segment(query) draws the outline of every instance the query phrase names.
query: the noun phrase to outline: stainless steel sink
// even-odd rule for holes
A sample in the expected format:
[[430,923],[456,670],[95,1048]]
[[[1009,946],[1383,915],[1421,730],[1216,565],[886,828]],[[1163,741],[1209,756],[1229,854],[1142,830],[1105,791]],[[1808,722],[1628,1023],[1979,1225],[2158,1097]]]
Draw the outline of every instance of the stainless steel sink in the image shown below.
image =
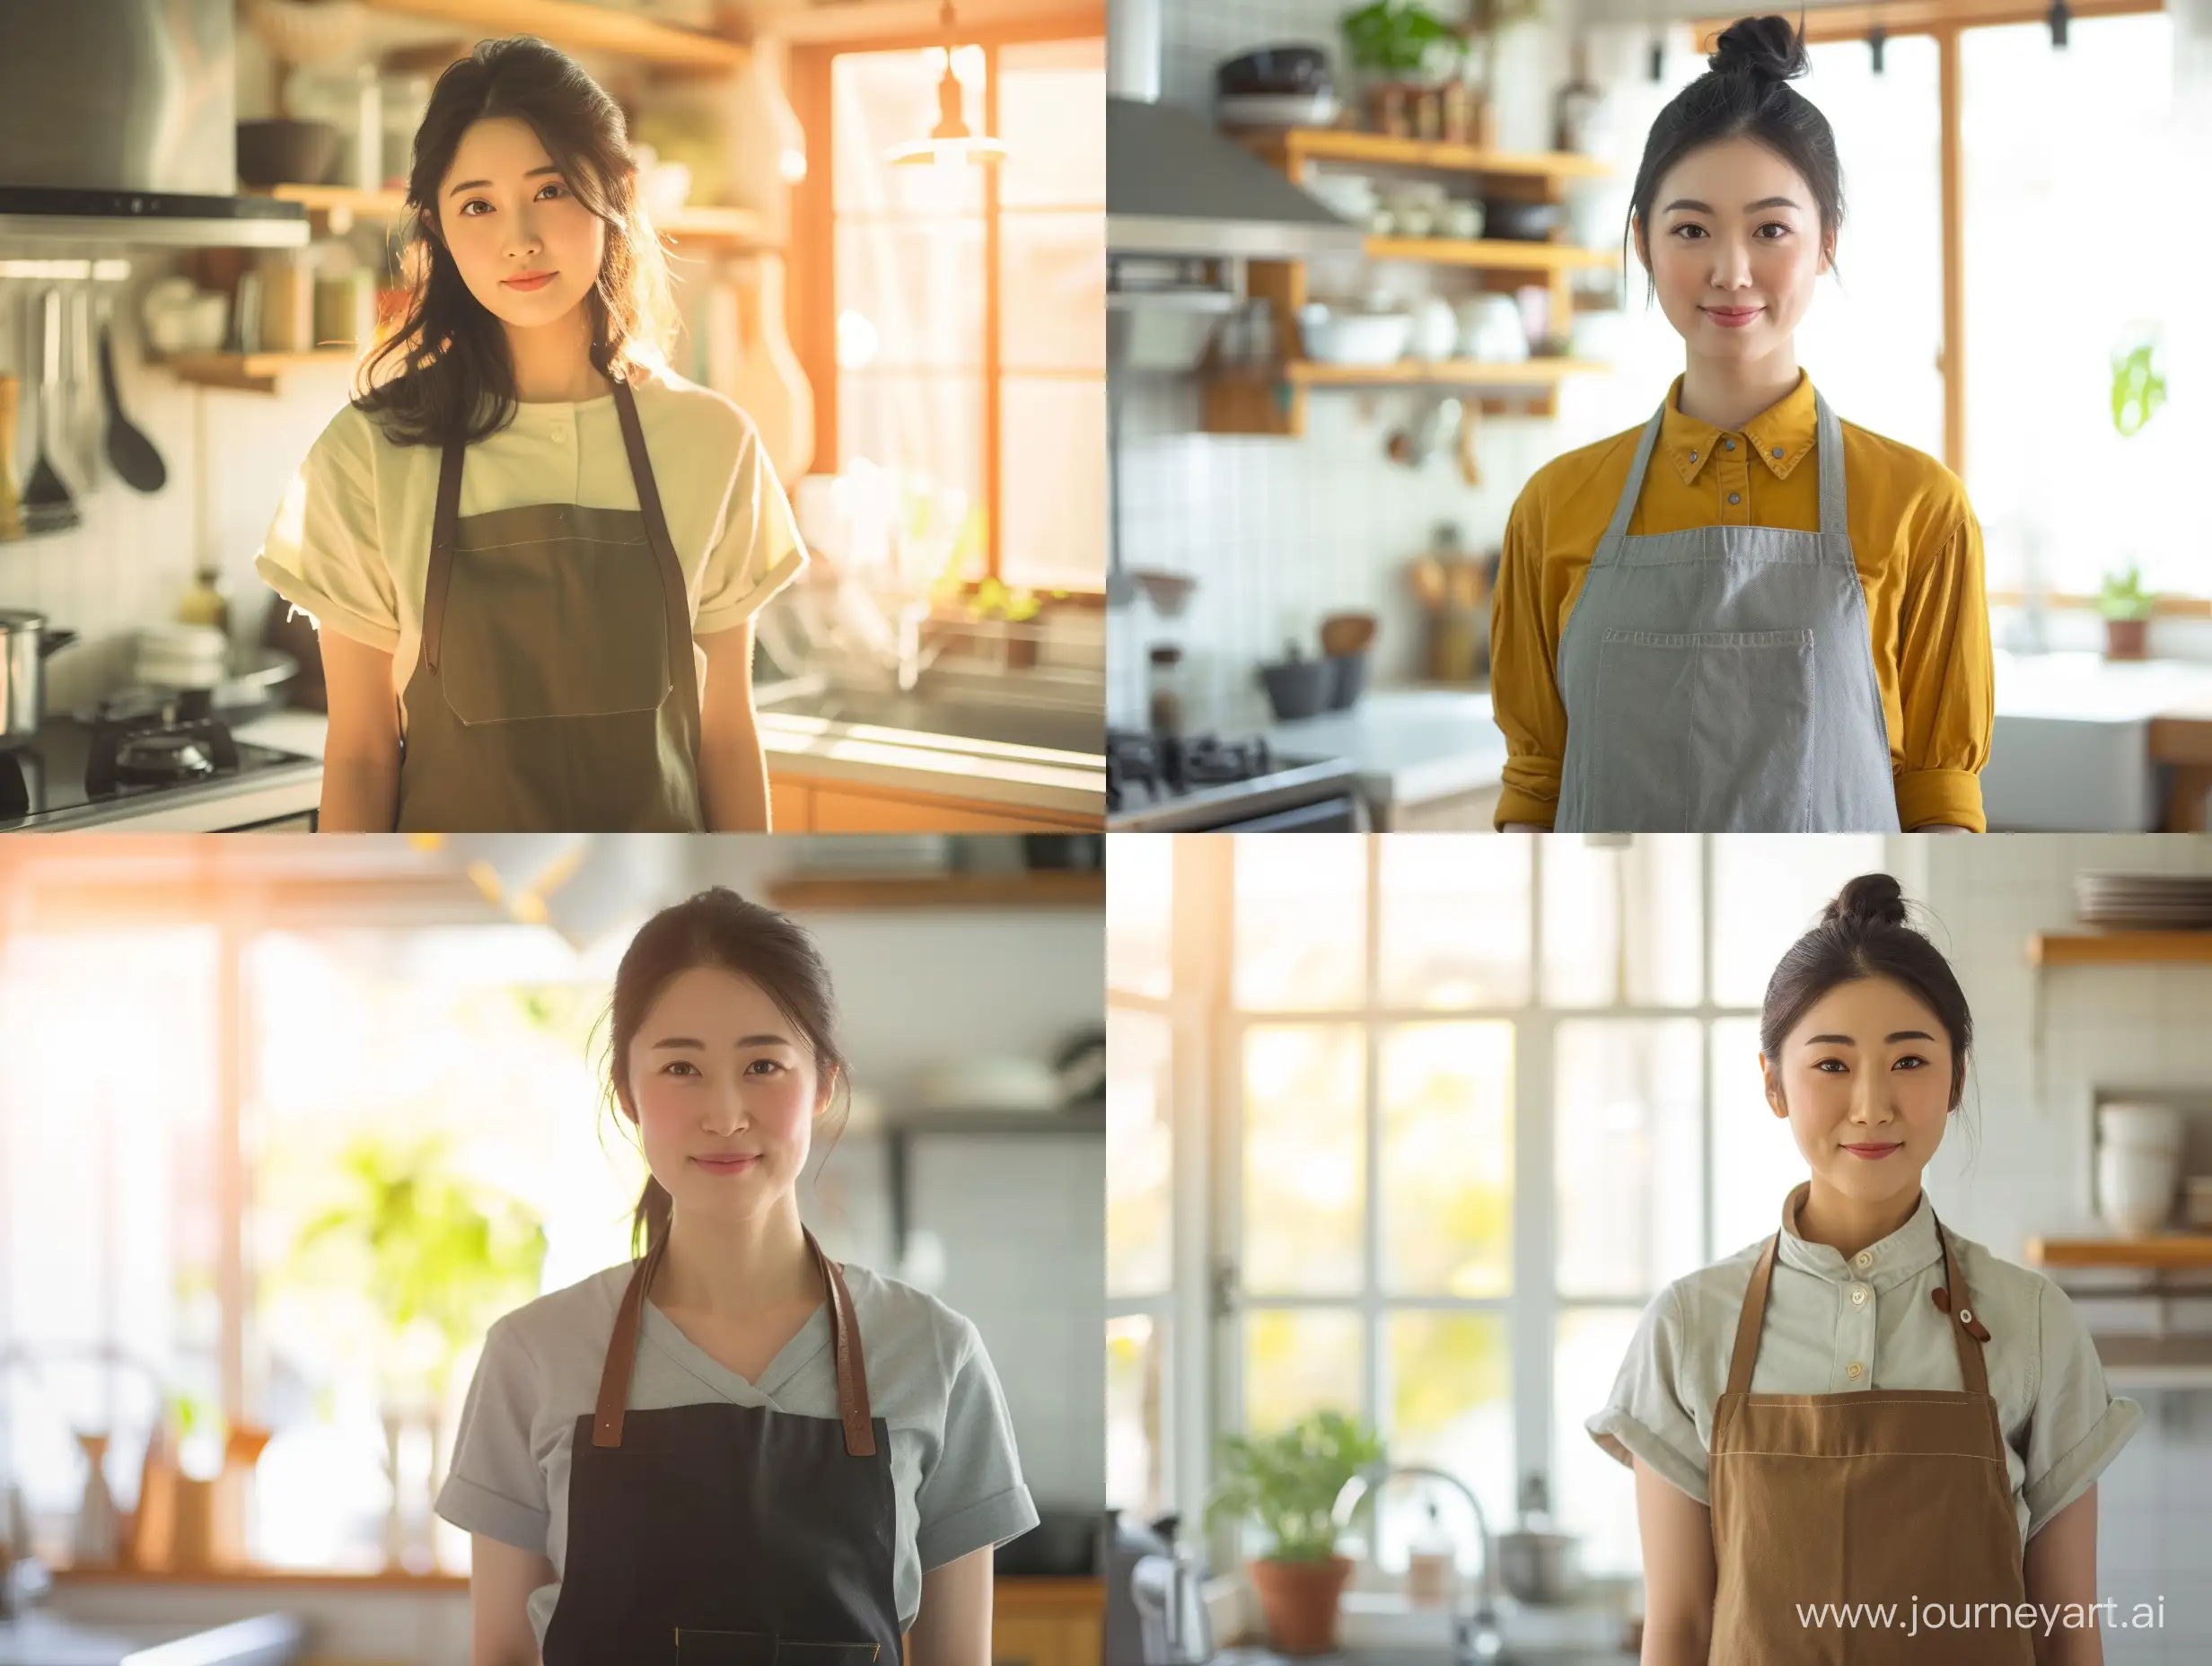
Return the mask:
[[759,711],[881,726],[929,736],[952,737],[1071,752],[1095,758],[1103,754],[1103,712],[1070,705],[991,699],[926,688],[908,695],[885,689],[832,687],[791,688],[788,691],[763,690],[758,701]]

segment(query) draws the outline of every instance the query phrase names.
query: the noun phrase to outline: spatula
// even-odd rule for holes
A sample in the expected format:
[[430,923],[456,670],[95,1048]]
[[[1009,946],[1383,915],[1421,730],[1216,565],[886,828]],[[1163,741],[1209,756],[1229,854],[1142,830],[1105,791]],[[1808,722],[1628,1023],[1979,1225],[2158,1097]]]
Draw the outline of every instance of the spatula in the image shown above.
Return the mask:
[[101,376],[108,416],[106,454],[118,477],[142,494],[159,491],[166,482],[166,464],[149,437],[126,417],[120,407],[114,365],[111,324],[104,297],[98,341]]
[[71,530],[81,523],[81,513],[48,457],[47,438],[58,377],[60,292],[50,287],[45,294],[39,335],[40,390],[37,412],[38,450],[36,465],[22,496],[22,519],[26,530],[35,534]]

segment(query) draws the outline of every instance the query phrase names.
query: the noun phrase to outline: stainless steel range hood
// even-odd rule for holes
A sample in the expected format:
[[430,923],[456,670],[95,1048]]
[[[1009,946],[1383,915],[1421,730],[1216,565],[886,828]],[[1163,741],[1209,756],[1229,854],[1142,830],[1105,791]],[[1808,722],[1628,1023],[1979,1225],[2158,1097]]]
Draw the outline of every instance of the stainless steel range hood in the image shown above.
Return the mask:
[[236,190],[233,0],[0,0],[0,245],[301,247],[309,231],[304,207]]
[[1112,0],[1109,12],[1109,97],[1107,102],[1107,246],[1110,253],[1291,259],[1361,249],[1363,231],[1340,219],[1285,177],[1185,110],[1158,102],[1161,41],[1158,0]]

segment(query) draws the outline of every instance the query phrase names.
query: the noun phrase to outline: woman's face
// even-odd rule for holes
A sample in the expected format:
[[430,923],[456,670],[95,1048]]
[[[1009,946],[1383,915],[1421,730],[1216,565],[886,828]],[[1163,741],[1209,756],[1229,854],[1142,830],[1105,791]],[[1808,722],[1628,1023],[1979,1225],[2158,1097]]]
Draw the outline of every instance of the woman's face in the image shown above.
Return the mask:
[[436,207],[439,229],[471,294],[488,311],[512,328],[532,329],[559,322],[582,303],[596,283],[605,247],[605,224],[575,197],[530,126],[517,118],[479,119],[466,131],[439,190]]
[[1787,341],[1812,301],[1817,276],[1828,267],[1831,247],[1824,247],[1819,211],[1808,184],[1792,165],[1764,145],[1741,136],[1698,147],[1678,160],[1657,182],[1650,222],[1640,236],[1661,308],[1693,354],[1733,362],[1758,358]]
[[1911,1193],[1944,1135],[1950,1105],[1953,1051],[1941,1021],[1916,995],[1892,978],[1874,977],[1839,985],[1810,1007],[1785,1039],[1779,1058],[1761,1057],[1768,1101],[1778,1115],[1785,1116],[1814,1176],[1845,1196],[1871,1204]]
[[810,1151],[812,1118],[827,1105],[828,1089],[800,1032],[754,980],[718,968],[697,966],[671,979],[647,1011],[628,1047],[626,1063],[628,1106],[638,1124],[647,1165],[684,1216],[728,1219],[750,1216],[793,1190]]

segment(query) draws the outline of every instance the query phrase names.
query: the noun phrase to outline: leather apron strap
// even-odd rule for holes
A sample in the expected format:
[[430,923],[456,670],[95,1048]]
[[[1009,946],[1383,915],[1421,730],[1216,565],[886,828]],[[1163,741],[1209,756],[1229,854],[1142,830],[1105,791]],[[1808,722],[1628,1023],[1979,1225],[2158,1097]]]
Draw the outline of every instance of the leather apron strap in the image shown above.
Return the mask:
[[[873,1457],[876,1450],[862,1344],[841,1268],[827,1258],[811,1232],[803,1228],[806,1247],[826,1284],[833,1335],[833,1360],[847,1453],[855,1457]],[[625,1290],[604,1363],[592,1430],[593,1446],[619,1448],[646,1294],[665,1251],[667,1234],[664,1231],[654,1239]]]
[[418,662],[434,675],[439,668],[454,543],[456,537],[465,445],[455,440],[443,449],[434,516],[422,628],[418,648]]
[[633,393],[627,381],[614,381],[614,395],[629,466],[649,540],[660,568],[667,618],[670,675],[688,720],[688,729],[695,750],[702,725],[698,700],[698,680],[690,621],[689,601],[681,566],[668,529],[655,477],[652,469]]

